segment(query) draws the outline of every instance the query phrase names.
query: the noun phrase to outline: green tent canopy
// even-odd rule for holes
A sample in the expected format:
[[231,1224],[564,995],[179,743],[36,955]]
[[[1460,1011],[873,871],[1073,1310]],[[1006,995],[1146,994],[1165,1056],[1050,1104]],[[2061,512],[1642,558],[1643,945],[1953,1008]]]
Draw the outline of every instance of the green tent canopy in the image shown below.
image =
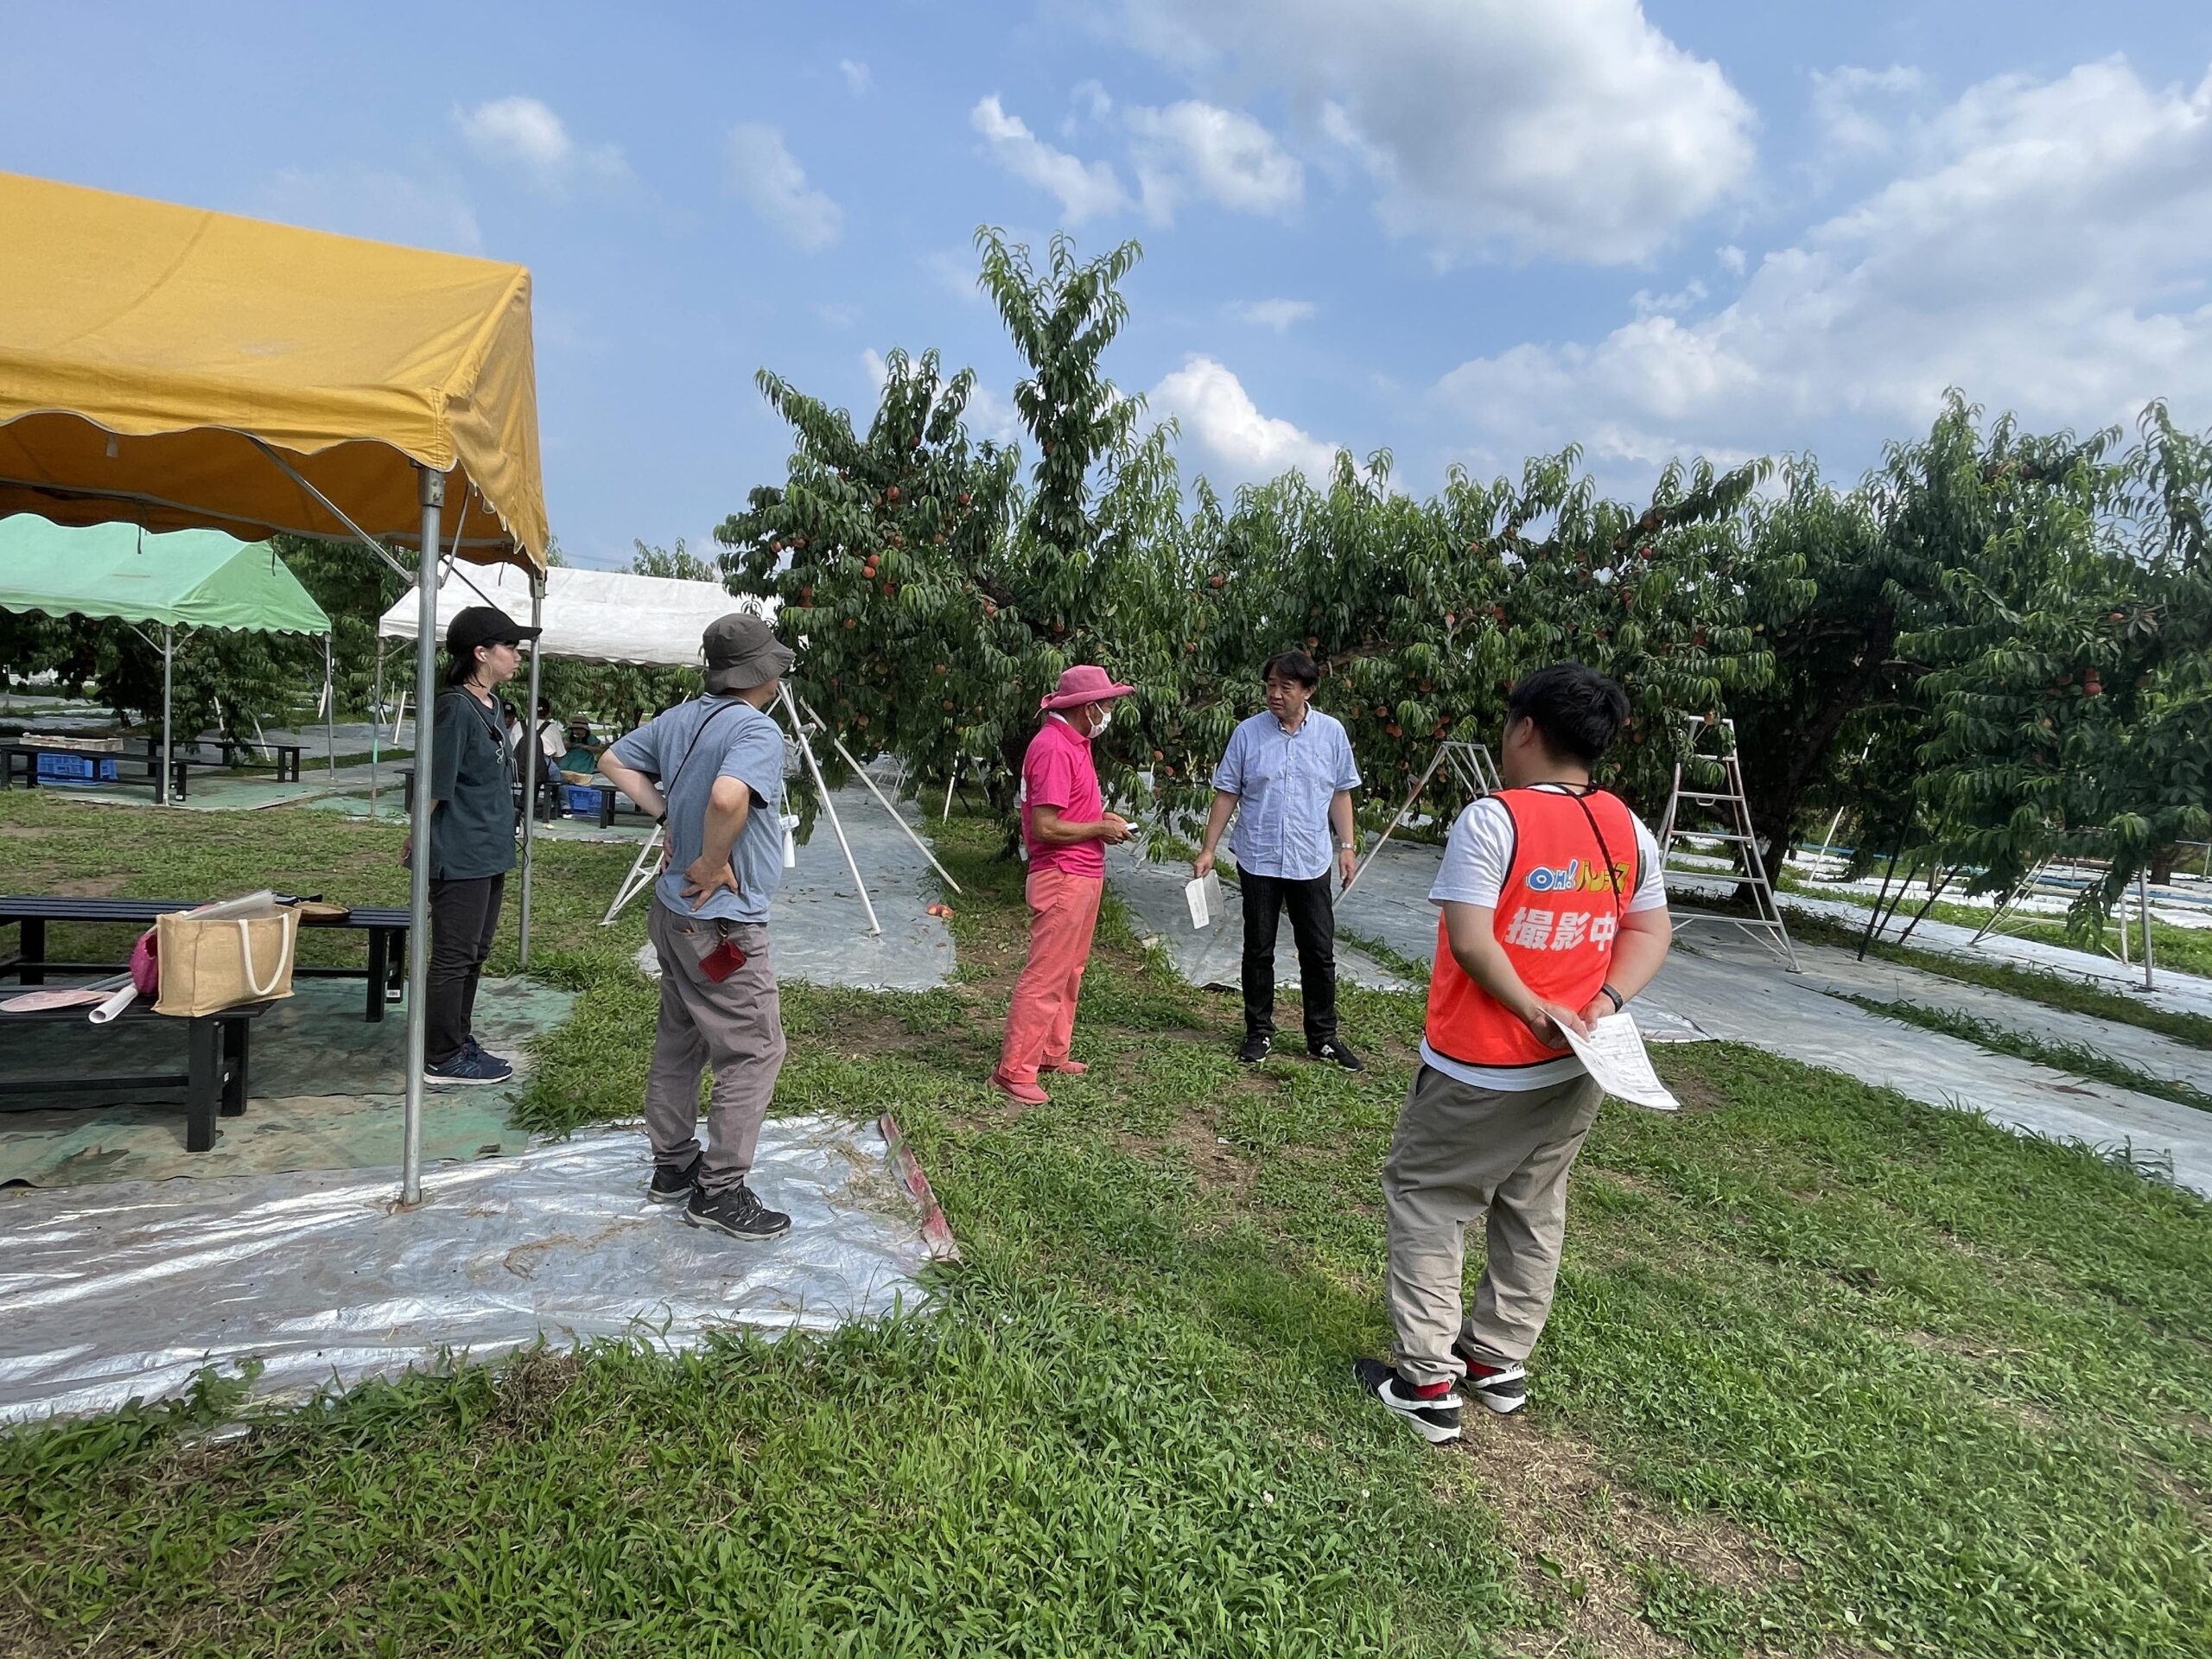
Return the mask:
[[175,632],[194,627],[319,635],[325,639],[324,718],[335,767],[329,618],[267,543],[245,543],[219,531],[200,529],[151,533],[122,522],[66,528],[27,512],[0,518],[0,610],[111,620],[159,628],[163,660],[162,753],[157,798],[168,804],[174,751],[170,707]]
[[0,519],[0,609],[118,620],[173,628],[194,627],[327,635],[330,620],[267,543],[245,543],[219,531],[196,529],[150,534],[126,523],[65,528],[27,512]]

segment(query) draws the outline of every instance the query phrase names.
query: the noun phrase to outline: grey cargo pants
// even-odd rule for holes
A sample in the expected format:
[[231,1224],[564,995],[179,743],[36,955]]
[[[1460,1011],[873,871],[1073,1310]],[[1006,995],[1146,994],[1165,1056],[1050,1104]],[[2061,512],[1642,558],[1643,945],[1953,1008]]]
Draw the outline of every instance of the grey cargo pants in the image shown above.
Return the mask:
[[[711,920],[677,914],[657,900],[652,906],[647,932],[661,965],[659,1011],[645,1096],[645,1119],[658,1166],[680,1172],[701,1151],[696,1134],[701,1075],[710,1067],[709,1142],[698,1185],[710,1197],[741,1184],[750,1166],[786,1048],[766,925]],[[726,938],[747,957],[744,965],[719,983],[708,976],[700,962]]]

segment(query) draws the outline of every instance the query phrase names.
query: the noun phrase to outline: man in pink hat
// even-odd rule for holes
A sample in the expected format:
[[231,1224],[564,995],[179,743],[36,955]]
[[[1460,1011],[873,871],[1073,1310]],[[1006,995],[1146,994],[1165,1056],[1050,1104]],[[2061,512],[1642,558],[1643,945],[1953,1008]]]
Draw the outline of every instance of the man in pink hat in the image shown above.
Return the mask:
[[1080,984],[1091,944],[1104,884],[1104,846],[1128,840],[1132,829],[1120,816],[1105,812],[1091,743],[1111,723],[1111,702],[1133,691],[1095,665],[1076,665],[1064,671],[1054,691],[1040,701],[1045,715],[1024,756],[1021,821],[1029,861],[1026,893],[1031,918],[1029,955],[1012,996],[1000,1064],[991,1075],[993,1085],[1016,1102],[1038,1105],[1049,1100],[1039,1083],[1040,1072],[1080,1075],[1086,1066],[1071,1058],[1070,1046]]

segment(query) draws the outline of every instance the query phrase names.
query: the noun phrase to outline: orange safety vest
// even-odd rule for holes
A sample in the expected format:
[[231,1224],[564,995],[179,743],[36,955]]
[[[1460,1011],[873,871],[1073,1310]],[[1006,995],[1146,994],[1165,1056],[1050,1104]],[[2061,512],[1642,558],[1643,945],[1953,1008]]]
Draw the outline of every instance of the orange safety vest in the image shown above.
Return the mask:
[[[1495,934],[1524,985],[1539,999],[1580,1011],[1598,994],[1611,969],[1615,939],[1640,874],[1641,856],[1632,816],[1620,798],[1598,789],[1581,795],[1524,787],[1495,794],[1514,823],[1514,849],[1494,914]],[[1436,1052],[1465,1065],[1491,1068],[1525,1067],[1559,1060],[1566,1051],[1545,1047],[1522,1021],[1470,979],[1451,952],[1447,928],[1440,911],[1425,1032]]]

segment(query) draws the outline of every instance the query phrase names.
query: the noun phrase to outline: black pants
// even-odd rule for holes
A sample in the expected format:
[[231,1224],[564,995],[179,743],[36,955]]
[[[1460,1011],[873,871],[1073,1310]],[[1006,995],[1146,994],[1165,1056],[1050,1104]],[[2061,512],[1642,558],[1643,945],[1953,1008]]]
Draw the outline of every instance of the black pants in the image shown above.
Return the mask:
[[1287,880],[1239,872],[1244,929],[1242,977],[1247,1033],[1274,1035],[1274,959],[1279,918],[1287,911],[1300,963],[1305,1031],[1309,1048],[1337,1036],[1333,944],[1333,912],[1328,874],[1309,880]]
[[431,944],[426,1005],[425,1061],[441,1065],[453,1058],[471,1033],[474,1007],[482,969],[497,933],[505,880],[505,874],[480,878],[431,880],[429,896]]

